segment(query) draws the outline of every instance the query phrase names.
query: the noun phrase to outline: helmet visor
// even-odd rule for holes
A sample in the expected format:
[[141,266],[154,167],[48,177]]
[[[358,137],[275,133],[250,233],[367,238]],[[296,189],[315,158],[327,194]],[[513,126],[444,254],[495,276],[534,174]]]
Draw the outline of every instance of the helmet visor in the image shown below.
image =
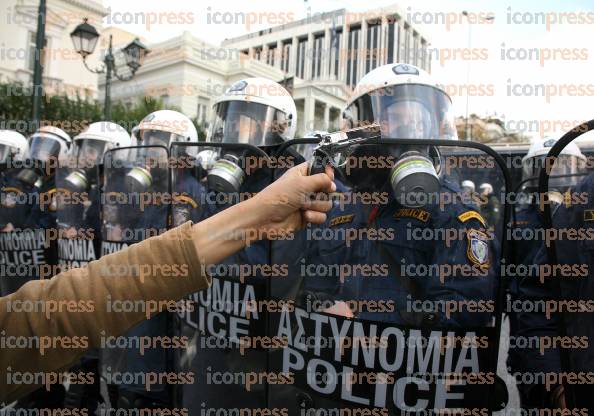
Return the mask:
[[283,112],[272,107],[257,103],[238,101],[226,101],[220,103],[216,106],[215,117],[213,124],[211,140],[213,142],[250,144],[254,146],[272,146],[280,144],[284,141],[288,132],[289,122]]
[[457,139],[457,133],[449,97],[442,91],[437,88],[424,85],[406,84],[381,88],[362,96],[350,105],[345,114],[351,128],[374,123],[378,123],[381,128],[382,136],[386,138],[415,139]]
[[[584,160],[574,155],[565,155],[561,154],[556,160],[552,167],[549,177],[549,188],[560,191],[564,191],[571,187],[576,186],[587,172]],[[523,185],[527,188],[536,188],[538,185],[538,178],[541,168],[546,168],[547,162],[547,158],[545,154],[527,159],[523,162],[522,180],[527,182]]]
[[79,165],[88,167],[95,166],[102,162],[102,158],[105,151],[112,147],[107,148],[108,142],[102,140],[90,139],[82,139],[76,141],[76,148],[77,160]]
[[11,146],[7,144],[0,144],[0,163],[7,163],[14,155],[18,154],[19,150],[17,147]]
[[173,133],[165,131],[159,130],[141,130],[139,134],[140,144],[146,146],[163,146],[169,148],[171,144],[175,141],[185,141],[185,138],[183,136]]
[[59,157],[62,149],[64,145],[62,141],[50,135],[40,134],[36,134],[31,137],[28,155],[30,159],[36,160],[44,162],[48,162],[51,160],[57,160]]

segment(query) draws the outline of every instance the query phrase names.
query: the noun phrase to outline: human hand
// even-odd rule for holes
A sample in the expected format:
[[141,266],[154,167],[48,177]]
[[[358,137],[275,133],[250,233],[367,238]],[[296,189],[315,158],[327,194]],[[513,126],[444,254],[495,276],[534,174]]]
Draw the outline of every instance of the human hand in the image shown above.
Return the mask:
[[259,193],[253,198],[254,208],[257,212],[259,217],[259,229],[264,236],[272,232],[289,233],[302,228],[308,223],[321,224],[326,220],[326,213],[332,208],[332,203],[328,195],[336,190],[332,168],[327,166],[325,173],[308,176],[308,163],[303,163],[290,169],[277,180]]
[[325,313],[341,316],[349,318],[353,318],[354,314],[350,307],[349,308],[348,304],[342,301],[336,301],[334,305],[324,310]]
[[303,227],[309,222],[319,224],[326,220],[326,214],[333,206],[328,194],[337,190],[333,180],[333,171],[329,166],[324,173],[308,176],[307,162],[290,169],[282,176],[252,198],[228,208],[194,225],[193,241],[203,264],[214,264],[243,248],[254,241],[290,233]]

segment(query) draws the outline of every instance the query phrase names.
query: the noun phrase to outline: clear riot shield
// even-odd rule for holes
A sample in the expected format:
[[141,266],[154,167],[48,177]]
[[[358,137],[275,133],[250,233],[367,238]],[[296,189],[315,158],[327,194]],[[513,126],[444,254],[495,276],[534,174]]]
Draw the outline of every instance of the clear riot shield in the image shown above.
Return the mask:
[[58,236],[57,241],[57,259],[61,270],[67,270],[71,268],[85,267],[90,262],[99,258],[101,248],[100,195],[99,168],[95,166],[80,166],[76,158],[72,157],[62,160],[56,174],[56,184],[57,202],[56,207]]
[[[170,214],[170,181],[168,165],[169,161],[168,148],[161,146],[143,146],[112,149],[104,155],[104,182],[102,194],[101,256],[116,252],[132,244],[162,233],[168,229],[168,221]],[[159,405],[167,405],[171,398],[170,386],[162,382],[147,384],[143,382],[147,373],[164,374],[171,370],[172,357],[171,352],[155,341],[160,337],[171,337],[171,317],[165,312],[154,315],[148,320],[142,322],[120,337],[110,337],[106,339],[101,354],[101,370],[102,376],[113,392],[115,385],[119,393],[120,400],[135,396],[148,397]],[[127,306],[126,303],[111,305],[114,313],[122,312],[131,305],[132,301]],[[153,340],[149,348],[144,348],[136,340],[143,338]],[[111,274],[130,273],[124,266],[121,270],[104,271]],[[128,379],[122,378],[122,374],[138,374],[131,383]],[[118,404],[123,407],[135,406],[125,401]]]
[[[497,375],[497,357],[501,317],[502,289],[500,265],[507,246],[496,235],[504,235],[510,208],[506,203],[505,194],[510,185],[504,161],[490,148],[481,144],[455,141],[419,141],[398,139],[362,138],[353,136],[350,145],[327,148],[325,163],[331,162],[336,168],[337,193],[332,196],[334,204],[325,224],[308,227],[291,238],[272,242],[271,265],[284,271],[271,280],[271,296],[265,307],[268,311],[268,406],[273,412],[287,409],[289,415],[340,414],[343,409],[358,414],[384,414],[457,412],[464,408],[489,412],[503,408],[507,400],[505,385]],[[476,193],[463,193],[460,185],[472,169],[492,184],[501,206],[493,226],[484,211],[487,200]]]
[[590,306],[594,298],[594,217],[594,174],[591,156],[587,156],[585,161],[580,161],[576,171],[562,153],[572,141],[580,147],[580,142],[574,142],[581,135],[594,129],[594,119],[575,127],[567,133],[552,147],[547,156],[548,166],[540,171],[539,192],[542,203],[546,243],[536,261],[539,271],[524,287],[530,300],[539,300],[547,303],[547,310],[532,314],[539,321],[527,323],[537,326],[540,339],[552,339],[556,336],[565,339],[577,340],[578,344],[553,346],[545,352],[546,367],[535,369],[548,372],[551,382],[551,392],[563,385],[563,393],[555,396],[564,398],[568,407],[594,411],[594,399],[592,395],[593,380],[590,376],[594,370],[594,348],[591,341],[594,337],[594,315]]
[[4,296],[14,292],[29,280],[52,277],[55,273],[56,244],[55,246],[56,234],[51,219],[54,214],[56,193],[55,189],[51,189],[52,184],[38,180],[34,185],[23,180],[22,177],[32,177],[35,173],[33,168],[29,169],[24,162],[20,162],[22,166],[16,167],[5,171],[1,179],[0,196],[0,294]]
[[[267,372],[267,352],[260,348],[244,350],[245,340],[265,336],[267,315],[253,309],[253,305],[267,298],[269,279],[269,242],[258,241],[218,264],[204,266],[212,279],[212,284],[209,288],[190,296],[187,300],[193,306],[179,312],[175,332],[181,337],[188,337],[188,347],[176,351],[176,370],[180,372],[191,372],[196,375],[194,383],[178,386],[176,406],[188,409],[189,414],[199,414],[205,409],[233,409],[242,408],[257,409],[266,407],[266,391],[264,383],[250,381],[246,383],[246,379]],[[250,145],[221,143],[174,143],[171,149],[173,165],[172,173],[173,211],[174,224],[179,224],[188,220],[201,221],[227,208],[251,197],[269,184],[271,180],[270,158],[261,150]],[[209,152],[217,161],[209,166],[208,173],[200,163]],[[220,238],[251,238],[239,236],[220,236]],[[224,190],[225,186],[233,187],[238,186],[233,190]]]

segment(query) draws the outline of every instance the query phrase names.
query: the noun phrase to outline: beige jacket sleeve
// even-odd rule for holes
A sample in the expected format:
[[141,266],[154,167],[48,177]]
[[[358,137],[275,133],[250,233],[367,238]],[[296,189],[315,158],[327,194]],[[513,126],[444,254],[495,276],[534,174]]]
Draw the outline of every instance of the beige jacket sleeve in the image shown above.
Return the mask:
[[210,282],[201,265],[192,238],[192,224],[188,222],[159,236],[151,238],[117,253],[105,256],[82,269],[73,269],[62,273],[49,280],[28,282],[16,292],[0,299],[0,396],[0,402],[8,403],[45,383],[55,382],[60,373],[75,364],[86,349],[100,345],[101,336],[119,335],[147,317],[141,307],[131,313],[116,313],[109,309],[117,301],[130,300],[154,306],[159,304],[161,311],[167,307],[167,300],[174,301],[206,288]]

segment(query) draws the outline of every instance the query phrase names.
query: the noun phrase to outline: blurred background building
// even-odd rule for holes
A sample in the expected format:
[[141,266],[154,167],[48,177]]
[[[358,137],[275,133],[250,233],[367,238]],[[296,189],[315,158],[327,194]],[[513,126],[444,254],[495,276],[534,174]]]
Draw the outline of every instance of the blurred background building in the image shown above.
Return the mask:
[[[166,107],[175,107],[207,128],[211,115],[213,99],[237,80],[248,77],[264,77],[286,84],[296,102],[299,122],[297,135],[313,130],[335,130],[339,128],[340,113],[351,91],[362,76],[376,67],[391,62],[412,63],[430,72],[429,41],[405,19],[402,10],[395,5],[354,14],[341,9],[226,40],[220,45],[214,45],[185,32],[174,38],[158,43],[146,43],[151,51],[134,79],[129,82],[112,81],[112,99],[132,105],[139,97],[150,96],[163,100]],[[103,34],[118,30],[113,42],[122,46],[137,35],[130,33],[126,35],[121,29],[107,28]],[[104,81],[100,77],[99,84],[100,89]]]
[[[98,98],[98,76],[88,72],[81,65],[80,57],[74,50],[70,36],[71,31],[86,17],[100,31],[102,27],[102,21],[107,12],[101,1],[89,0],[47,0],[46,33],[46,46],[42,54],[42,61],[44,65],[43,80],[45,93],[52,95],[66,94],[71,97]],[[2,20],[0,24],[0,38],[2,42],[0,65],[0,82],[19,82],[28,87],[32,84],[35,52],[35,46],[39,0],[2,0],[0,3]],[[90,65],[97,66],[99,62],[97,54],[88,58]]]

